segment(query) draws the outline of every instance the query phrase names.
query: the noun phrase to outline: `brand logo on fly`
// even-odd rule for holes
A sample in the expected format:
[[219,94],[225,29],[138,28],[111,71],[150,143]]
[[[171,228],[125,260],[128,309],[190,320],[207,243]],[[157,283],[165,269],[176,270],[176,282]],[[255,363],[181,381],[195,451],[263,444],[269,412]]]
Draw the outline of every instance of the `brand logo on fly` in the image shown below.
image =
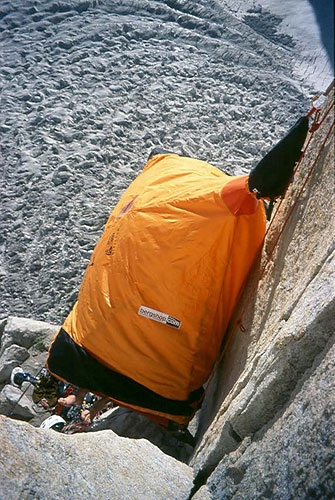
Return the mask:
[[167,314],[145,306],[140,306],[138,313],[139,315],[147,318],[167,325],[177,329],[180,329],[181,323],[181,321]]

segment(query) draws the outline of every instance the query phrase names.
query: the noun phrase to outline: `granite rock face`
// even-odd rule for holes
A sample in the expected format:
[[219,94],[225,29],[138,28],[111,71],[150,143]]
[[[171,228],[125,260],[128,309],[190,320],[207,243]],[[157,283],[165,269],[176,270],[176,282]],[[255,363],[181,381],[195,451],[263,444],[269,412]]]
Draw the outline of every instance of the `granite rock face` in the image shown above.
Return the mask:
[[294,498],[300,499],[330,499],[335,490],[335,456],[334,452],[335,434],[335,409],[334,386],[335,350],[334,344],[326,354],[318,357],[306,374],[306,381],[293,392],[291,402],[263,429],[250,438],[245,438],[237,450],[225,456],[210,477],[207,485],[211,492],[211,498],[216,500],[265,498],[287,500]]
[[11,417],[15,417],[19,419],[24,420],[30,421],[36,414],[33,407],[32,400],[25,395],[20,389],[8,384],[9,385],[5,385],[0,394],[0,414],[5,415]]
[[5,321],[3,321],[2,326],[3,328],[1,332],[1,354],[5,352],[6,349],[13,345],[18,345],[27,349],[29,349],[34,346],[38,342],[40,343],[46,340],[45,345],[47,347],[49,342],[59,327],[48,323],[26,318],[10,317]]
[[63,435],[51,430],[37,429],[26,423],[13,421],[4,417],[0,417],[0,427],[2,455],[6,460],[3,466],[0,482],[0,497],[10,499],[18,498],[27,500],[46,499],[59,499],[68,500],[97,498],[102,500],[117,499],[135,499],[156,500],[160,499],[179,500],[187,500],[192,486],[193,475],[191,467],[163,454],[157,447],[144,440],[135,441],[117,436],[111,431],[99,432],[95,434],[79,434],[71,436]]
[[[314,134],[285,199],[280,205],[269,228],[262,255],[246,288],[223,359],[209,388],[199,420],[198,445],[191,462],[197,474],[198,486],[207,482],[214,498],[269,498],[273,499],[294,498],[331,498],[334,491],[332,476],[334,465],[334,435],[331,429],[331,414],[334,404],[334,366],[330,354],[335,335],[335,202],[333,164],[334,152],[332,99],[330,95],[323,111],[331,110],[320,119],[321,125]],[[242,320],[243,332],[237,327],[237,320]]]

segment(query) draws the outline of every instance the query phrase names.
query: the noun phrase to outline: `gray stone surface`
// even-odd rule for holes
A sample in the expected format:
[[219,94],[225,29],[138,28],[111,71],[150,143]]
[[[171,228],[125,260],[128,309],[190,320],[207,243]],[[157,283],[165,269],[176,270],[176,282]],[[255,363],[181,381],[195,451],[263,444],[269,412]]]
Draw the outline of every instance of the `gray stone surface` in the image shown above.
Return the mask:
[[213,500],[246,500],[263,499],[280,500],[303,499],[333,499],[335,490],[335,399],[334,386],[335,348],[333,344],[326,354],[322,353],[306,375],[306,382],[295,391],[291,403],[265,428],[251,439],[247,438],[236,451],[225,456],[211,476],[207,484]]
[[193,473],[191,468],[165,455],[156,447],[144,440],[132,440],[119,437],[111,431],[105,431],[94,434],[79,434],[67,436],[51,430],[37,429],[27,424],[0,417],[1,455],[2,468],[0,482],[0,497],[9,500],[59,500],[90,500],[94,498],[101,500],[187,500],[192,486]]
[[47,348],[52,337],[57,331],[59,327],[48,323],[31,319],[10,316],[3,324],[4,328],[1,337],[1,354],[7,348],[13,344],[15,344],[28,349],[32,347],[37,343],[41,345],[44,341]]
[[6,382],[10,377],[13,368],[20,365],[29,358],[29,354],[28,350],[24,347],[19,346],[15,344],[13,344],[8,347],[4,349],[3,353],[0,356],[0,384]]
[[[327,352],[327,347],[334,341],[335,331],[335,194],[333,168],[334,136],[330,128],[333,118],[333,109],[313,137],[305,157],[297,172],[295,181],[280,206],[268,233],[261,260],[257,265],[242,298],[240,310],[236,314],[236,319],[243,318],[244,332],[236,328],[225,355],[208,390],[199,419],[198,444],[191,461],[200,483],[206,480],[221,461],[227,459],[235,451],[241,454],[241,442],[245,443],[249,437],[265,428],[294,400],[294,392],[308,377],[310,367]],[[273,439],[273,454],[266,457],[275,464],[277,448]],[[288,453],[293,453],[293,444],[287,443]],[[272,478],[274,482],[278,471],[274,466]],[[330,97],[323,110],[328,109],[332,102]],[[334,366],[329,366],[330,376],[334,376]],[[307,452],[302,458],[301,468],[305,468],[303,460],[308,456]],[[306,461],[307,470],[311,467],[311,461]],[[234,481],[239,481],[238,470]]]
[[[31,397],[33,390],[33,385],[23,384],[22,391],[17,388],[11,388],[10,383],[11,372],[14,367],[19,366],[25,371],[36,376],[45,365],[47,350],[51,341],[59,326],[40,321],[33,320],[28,318],[21,318],[12,316],[2,320],[0,327],[0,337],[1,341],[0,358],[0,387],[1,395],[0,414],[6,415],[10,414],[16,418],[29,420],[33,425],[37,426],[50,414],[41,407],[33,404]],[[14,403],[18,400],[18,404]]]
[[207,486],[205,485],[204,485],[192,496],[192,500],[212,500],[212,497],[210,492]]
[[29,398],[19,389],[10,385],[5,385],[0,393],[0,414],[25,420],[31,420],[36,414],[34,410],[34,406],[31,398]]
[[182,442],[170,433],[166,431],[147,418],[123,407],[116,407],[106,412],[99,421],[95,423],[89,428],[89,432],[97,431],[106,429],[110,429],[120,436],[137,439],[142,438],[146,439],[158,447],[165,453],[187,464],[193,451],[193,447],[186,443]]

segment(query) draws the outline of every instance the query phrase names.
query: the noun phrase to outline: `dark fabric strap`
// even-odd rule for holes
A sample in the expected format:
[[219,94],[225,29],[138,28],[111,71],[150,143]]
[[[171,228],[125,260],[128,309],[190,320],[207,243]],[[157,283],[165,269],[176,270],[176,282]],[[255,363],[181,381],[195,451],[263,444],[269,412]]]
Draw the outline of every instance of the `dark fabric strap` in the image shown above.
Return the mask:
[[128,377],[112,370],[103,365],[84,349],[76,344],[63,328],[61,329],[51,346],[47,362],[48,369],[55,375],[59,376],[63,379],[72,384],[86,389],[94,393],[102,394],[118,400],[127,404],[132,404],[140,407],[170,414],[188,416],[194,414],[194,406],[196,402],[200,401],[203,394],[203,389],[202,387],[192,392],[187,400],[183,401],[166,398],[152,391]]

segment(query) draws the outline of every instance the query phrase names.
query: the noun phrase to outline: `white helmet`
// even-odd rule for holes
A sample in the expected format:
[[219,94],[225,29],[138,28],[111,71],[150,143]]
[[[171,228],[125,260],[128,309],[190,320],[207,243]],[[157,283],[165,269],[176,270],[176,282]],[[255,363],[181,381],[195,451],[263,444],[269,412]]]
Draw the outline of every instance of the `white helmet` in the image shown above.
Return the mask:
[[66,423],[66,422],[61,416],[57,415],[52,415],[45,420],[40,424],[40,428],[48,429],[52,429],[59,432],[62,430]]

